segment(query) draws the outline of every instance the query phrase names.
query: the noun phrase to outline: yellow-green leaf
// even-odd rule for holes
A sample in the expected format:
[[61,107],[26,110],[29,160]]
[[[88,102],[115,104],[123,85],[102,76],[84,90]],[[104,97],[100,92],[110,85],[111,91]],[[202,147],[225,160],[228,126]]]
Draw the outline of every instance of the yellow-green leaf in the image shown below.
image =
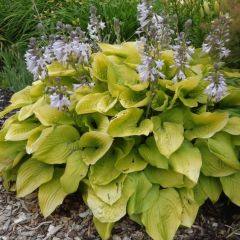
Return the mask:
[[137,171],[140,171],[146,168],[147,164],[147,162],[145,162],[138,152],[137,149],[132,149],[130,153],[126,156],[117,160],[115,164],[116,169],[123,172],[124,173],[129,173]]
[[199,181],[199,185],[200,183],[201,188],[209,199],[213,202],[211,203],[216,203],[218,200],[220,196],[222,191],[222,187],[220,183],[219,178],[209,177],[207,177],[203,175],[201,175]]
[[147,232],[154,240],[158,240],[162,239],[167,240],[172,240],[177,230],[181,223],[182,205],[179,195],[176,190],[170,188],[168,189],[160,190],[158,199],[157,199],[152,207],[142,214],[142,221],[145,227]]
[[224,177],[221,177],[220,179],[223,189],[224,192],[233,203],[239,206],[240,206],[240,193],[239,189],[240,183],[240,174],[239,172],[232,175]]
[[240,135],[240,117],[233,117],[229,118],[229,119],[226,125],[223,129],[223,131],[224,131],[232,135]]
[[40,129],[40,131],[42,127],[41,126],[40,128],[38,123],[30,122],[25,122],[21,123],[16,123],[11,125],[8,130],[5,137],[5,140],[14,141],[16,141],[27,140],[30,136],[31,135]]
[[118,178],[114,180],[110,183],[106,185],[97,185],[91,184],[91,186],[93,189],[95,193],[101,200],[110,205],[113,205],[116,201],[120,199],[122,194],[123,185],[127,175],[123,174],[118,177]]
[[131,108],[122,111],[118,113],[114,119],[110,121],[110,126],[109,124],[108,132],[111,136],[116,137],[124,137],[136,135],[145,135],[147,136],[152,131],[153,127],[152,121],[148,119],[143,120],[140,122],[141,116],[142,118],[143,110],[141,109],[135,108]]
[[83,155],[83,160],[87,165],[94,164],[102,157],[104,156],[111,146],[113,141],[112,137],[106,133],[102,132],[92,131],[91,132],[87,132],[81,136],[80,141],[80,146],[83,150],[82,149]]
[[181,188],[180,190],[179,188],[179,194],[182,202],[183,210],[182,214],[181,225],[188,227],[191,227],[195,220],[199,209],[199,204],[195,201],[194,197],[194,193],[192,189],[185,188]]
[[198,148],[194,147],[191,142],[184,141],[181,147],[175,152],[171,155],[169,162],[172,167],[174,171],[182,174],[186,176],[192,181],[196,183],[197,183],[202,163],[201,154]]
[[191,113],[190,115],[190,119],[188,119],[192,122],[192,126],[188,127],[188,128],[185,132],[185,137],[189,140],[191,140],[197,138],[209,138],[213,136],[216,133],[220,131],[224,128],[228,121],[228,113],[224,112],[203,112],[205,113],[197,114]]
[[139,146],[139,152],[141,156],[142,156],[144,160],[153,166],[158,167],[156,168],[168,169],[168,160],[165,156],[160,153],[156,145],[156,143],[153,137],[149,137],[146,141],[146,143]]
[[53,128],[53,130],[49,132],[51,133],[45,134],[48,136],[40,136],[37,149],[35,150],[33,154],[33,158],[35,158],[39,160],[40,161],[50,164],[61,164],[66,162],[68,156],[74,151],[79,149],[79,140],[80,136],[78,132],[74,127],[67,125],[61,125]]
[[61,171],[59,172],[58,173],[58,168],[56,172],[56,169],[53,177],[52,180],[44,184],[39,187],[38,197],[40,208],[42,213],[45,218],[49,216],[59,205],[61,205],[65,197],[68,195],[64,190],[60,182]]
[[16,183],[17,192],[17,196],[19,197],[23,197],[31,193],[43,184],[51,180],[52,178],[54,169],[53,166],[46,164],[36,160],[37,159],[30,159],[28,160],[22,164],[18,171]]
[[161,121],[159,117],[152,117],[153,125],[154,123],[154,128],[153,132],[157,147],[161,154],[168,158],[180,147],[184,139],[183,134],[183,130],[184,132],[183,126],[180,124],[175,123],[171,122],[165,122],[161,123]]
[[73,153],[67,158],[65,170],[63,175],[61,176],[60,181],[63,188],[65,192],[69,194],[74,192],[77,191],[80,181],[87,175],[88,169],[87,165],[83,162],[82,152],[81,151],[77,151]]
[[184,183],[184,179],[182,174],[175,172],[172,170],[168,169],[168,170],[156,168],[151,166],[149,166],[144,170],[145,174],[150,181],[152,183],[156,184],[160,184],[163,188],[178,187],[182,187]]
[[112,229],[114,225],[114,223],[104,223],[100,221],[95,217],[93,217],[93,221],[98,233],[99,233],[100,236],[102,240],[108,240],[110,238]]
[[74,122],[72,118],[66,112],[60,111],[58,109],[48,106],[50,105],[46,105],[44,106],[38,107],[34,112],[35,115],[38,119],[44,126],[48,126],[64,124],[69,125],[74,124]]
[[240,170],[240,162],[236,153],[235,148],[231,140],[231,135],[228,135],[230,134],[224,132],[220,132],[220,133],[215,134],[212,138],[208,139],[208,146],[211,153],[212,153],[225,163],[227,165],[237,170]]

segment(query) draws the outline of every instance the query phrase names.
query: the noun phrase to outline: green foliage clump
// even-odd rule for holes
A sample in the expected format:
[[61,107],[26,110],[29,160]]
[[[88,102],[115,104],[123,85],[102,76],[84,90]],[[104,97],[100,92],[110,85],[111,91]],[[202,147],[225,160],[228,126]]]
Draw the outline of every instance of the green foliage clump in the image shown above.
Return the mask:
[[[228,85],[228,94],[209,111],[207,95],[203,92],[207,85],[206,77],[213,63],[210,57],[197,50],[186,72],[186,79],[175,83],[171,80],[176,74],[173,51],[164,50],[159,58],[165,62],[162,72],[167,78],[156,81],[157,91],[153,97],[149,82],[140,81],[136,68],[142,61],[135,42],[127,42],[120,45],[99,44],[101,51],[91,55],[91,65],[88,70],[94,86],[89,84],[82,84],[75,88],[71,88],[76,82],[77,73],[69,66],[53,63],[48,68],[48,78],[36,82],[13,95],[11,103],[0,115],[1,116],[15,109],[20,110],[7,120],[0,132],[0,171],[4,179],[5,187],[9,187],[9,181],[17,183],[10,188],[16,189],[18,197],[23,197],[37,189],[41,212],[46,217],[52,213],[56,207],[60,205],[68,194],[78,191],[93,213],[95,225],[102,239],[109,239],[113,225],[126,214],[137,223],[144,225],[148,234],[155,240],[172,240],[179,225],[190,227],[194,221],[200,206],[209,198],[215,204],[223,190],[231,201],[240,206],[240,197],[238,189],[240,182],[240,109],[240,87]],[[56,76],[60,77],[71,93],[69,108],[60,110],[50,106],[50,100],[45,88],[54,82]],[[227,78],[240,78],[240,72],[223,69],[222,73]]]

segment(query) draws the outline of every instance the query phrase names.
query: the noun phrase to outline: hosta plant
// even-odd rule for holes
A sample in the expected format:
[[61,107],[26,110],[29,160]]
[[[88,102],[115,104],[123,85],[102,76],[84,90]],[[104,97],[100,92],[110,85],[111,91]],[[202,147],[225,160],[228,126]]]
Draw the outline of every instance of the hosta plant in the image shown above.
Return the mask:
[[[215,204],[223,190],[232,202],[240,206],[240,195],[238,189],[240,182],[240,90],[231,79],[239,79],[240,72],[222,68],[220,60],[211,55],[209,50],[207,54],[200,49],[193,50],[184,33],[180,33],[172,49],[168,40],[157,50],[161,35],[153,39],[151,34],[160,30],[154,28],[162,20],[156,15],[145,16],[140,8],[148,9],[147,3],[143,2],[139,9],[140,18],[146,22],[142,26],[141,34],[149,33],[139,43],[127,42],[118,45],[101,44],[89,46],[87,42],[79,42],[80,29],[73,38],[55,39],[50,48],[45,49],[44,55],[52,58],[48,61],[37,61],[32,49],[27,55],[30,70],[34,72],[37,81],[12,96],[10,105],[0,113],[2,116],[15,109],[19,110],[5,122],[0,132],[0,171],[4,180],[5,187],[16,191],[19,198],[38,190],[39,206],[44,217],[49,216],[63,201],[68,194],[78,192],[93,213],[93,220],[102,239],[109,239],[114,224],[127,214],[134,221],[145,226],[147,233],[155,240],[171,240],[180,225],[190,227],[194,221],[200,206],[209,198]],[[60,54],[58,46],[68,46],[68,55]],[[206,41],[204,50],[211,45]],[[92,37],[96,36],[92,26]],[[37,69],[30,64],[34,62]]]

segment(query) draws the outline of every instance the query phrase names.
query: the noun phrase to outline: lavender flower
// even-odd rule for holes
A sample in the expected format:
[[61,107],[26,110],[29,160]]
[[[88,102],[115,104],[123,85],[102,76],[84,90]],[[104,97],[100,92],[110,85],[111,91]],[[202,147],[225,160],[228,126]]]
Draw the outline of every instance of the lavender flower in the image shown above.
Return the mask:
[[101,37],[101,31],[104,30],[105,26],[105,23],[101,20],[99,16],[97,16],[97,11],[96,7],[92,6],[91,5],[90,12],[90,16],[89,23],[87,27],[89,34],[90,38],[95,42],[98,42],[102,40]]
[[150,22],[151,17],[152,19],[152,7],[149,0],[143,0],[142,2],[141,0],[141,4],[140,2],[137,7],[138,15],[138,20],[140,24],[141,29],[144,29]]
[[153,12],[153,8],[151,4],[151,0],[144,0],[137,6],[138,12],[138,20],[140,24],[140,29],[136,32],[141,33],[143,33],[148,43],[152,45],[158,52],[161,47],[161,50],[168,49],[171,41],[171,37],[174,31],[170,29],[167,18],[159,15]]
[[61,84],[61,78],[57,77],[55,80],[55,86],[48,87],[46,88],[46,92],[49,96],[50,100],[50,106],[56,108],[57,108],[60,110],[66,110],[70,105],[70,100],[69,98],[72,93],[72,92],[68,90],[68,87]]
[[29,46],[29,48],[27,51],[25,55],[25,59],[27,67],[27,70],[33,74],[34,80],[41,79],[45,79],[47,76],[47,65],[51,63],[52,62],[54,58],[52,54],[51,49],[48,47],[40,47],[37,43],[35,39],[31,39]]
[[206,38],[202,46],[202,51],[211,55],[216,59],[214,60],[220,60],[224,58],[229,56],[230,52],[230,51],[226,46],[229,41],[230,33],[229,29],[230,27],[230,18],[228,14],[227,14],[219,17],[219,18],[212,22],[211,32],[210,33]]
[[65,95],[64,95],[53,93],[54,94],[50,95],[50,106],[56,108],[60,109],[58,110],[63,110],[69,107],[70,103],[70,102],[69,98]]
[[137,69],[139,74],[140,80],[144,82],[148,81],[155,82],[160,78],[164,79],[166,77],[165,76],[161,71],[164,64],[164,62],[163,61],[159,59],[155,60],[149,53],[148,55],[148,48],[146,44],[146,39],[142,37],[140,42],[139,40],[138,44],[142,56],[141,63],[141,64],[137,66]]
[[175,66],[177,67],[177,72],[174,78],[173,79],[174,82],[176,82],[186,79],[185,70],[185,68],[190,68],[189,63],[191,60],[195,50],[191,45],[190,47],[191,42],[186,40],[186,34],[183,32],[182,31],[176,39],[175,38],[176,43],[173,47],[174,53]]
[[209,100],[214,100],[212,101],[218,102],[226,95],[227,91],[227,86],[225,80],[224,75],[219,73],[218,71],[219,69],[218,64],[215,64],[214,66],[215,70],[214,72],[210,72],[210,75],[205,79],[211,82],[210,83],[204,92],[207,94]]

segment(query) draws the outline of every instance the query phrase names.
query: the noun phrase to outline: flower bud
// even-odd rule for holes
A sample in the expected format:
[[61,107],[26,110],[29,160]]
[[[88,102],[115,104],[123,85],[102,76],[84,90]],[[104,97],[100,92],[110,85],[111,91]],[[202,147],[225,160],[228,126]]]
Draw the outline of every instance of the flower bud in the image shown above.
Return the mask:
[[37,29],[38,31],[42,31],[44,28],[43,24],[41,22],[37,24]]
[[220,11],[220,6],[218,1],[215,1],[214,4],[214,9],[216,13],[219,13]]
[[192,21],[193,20],[189,19],[185,22],[185,29],[188,29],[192,27]]
[[200,14],[201,18],[204,18],[204,14],[205,16],[203,8],[201,6],[200,10]]
[[210,15],[210,10],[208,1],[204,1],[203,5],[204,11],[207,15]]

